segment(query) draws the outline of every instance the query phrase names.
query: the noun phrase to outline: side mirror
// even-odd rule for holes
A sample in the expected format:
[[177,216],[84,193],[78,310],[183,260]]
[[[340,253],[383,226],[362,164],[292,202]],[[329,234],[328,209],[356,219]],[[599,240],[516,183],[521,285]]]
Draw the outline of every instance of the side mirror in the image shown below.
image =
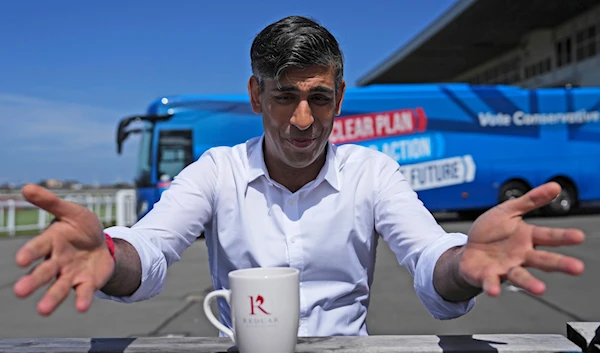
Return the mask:
[[122,145],[123,143],[127,138],[130,134],[139,133],[141,133],[143,130],[140,128],[136,128],[138,129],[133,129],[121,132],[120,137],[120,138],[117,142],[117,150],[118,154],[121,154],[122,152]]

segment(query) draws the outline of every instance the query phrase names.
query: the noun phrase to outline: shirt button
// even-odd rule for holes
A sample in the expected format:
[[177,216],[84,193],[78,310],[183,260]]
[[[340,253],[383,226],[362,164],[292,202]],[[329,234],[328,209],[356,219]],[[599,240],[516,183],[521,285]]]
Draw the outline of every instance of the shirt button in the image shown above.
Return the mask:
[[290,240],[291,243],[295,243],[296,242],[296,238],[295,237],[291,237]]
[[295,200],[293,199],[289,199],[288,204],[290,205],[294,205],[295,204]]

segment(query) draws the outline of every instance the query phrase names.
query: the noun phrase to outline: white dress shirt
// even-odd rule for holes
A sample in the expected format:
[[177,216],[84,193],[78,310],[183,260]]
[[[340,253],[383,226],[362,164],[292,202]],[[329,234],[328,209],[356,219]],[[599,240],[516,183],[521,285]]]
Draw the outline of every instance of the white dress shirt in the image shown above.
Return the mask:
[[[448,302],[439,296],[433,286],[434,267],[440,255],[452,247],[465,244],[467,238],[465,234],[446,233],[424,206],[399,170],[399,164],[383,153],[357,145],[328,145],[326,162],[316,179],[293,193],[270,178],[264,162],[261,136],[235,146],[211,148],[178,175],[151,211],[132,227],[109,227],[105,232],[113,237],[125,239],[133,245],[140,255],[142,270],[142,282],[138,290],[130,297],[109,297],[100,292],[95,293],[98,297],[123,302],[141,301],[159,294],[163,287],[168,266],[179,260],[182,252],[192,244],[201,233],[205,232],[214,289],[228,288],[228,272],[239,268],[280,266],[293,267],[300,271],[300,296],[301,304],[299,336],[367,335],[366,319],[374,270],[377,244],[379,236],[386,241],[401,265],[405,266],[413,277],[416,293],[429,312],[437,319],[451,319],[467,313],[474,305],[475,299],[459,303]],[[219,318],[227,327],[231,327],[230,311],[226,301],[219,299]]]

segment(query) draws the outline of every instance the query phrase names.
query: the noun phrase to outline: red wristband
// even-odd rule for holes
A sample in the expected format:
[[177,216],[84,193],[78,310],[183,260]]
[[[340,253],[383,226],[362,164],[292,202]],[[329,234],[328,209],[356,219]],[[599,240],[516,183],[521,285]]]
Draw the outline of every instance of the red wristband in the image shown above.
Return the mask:
[[114,261],[115,257],[115,247],[114,243],[112,239],[109,235],[105,233],[105,238],[108,249]]

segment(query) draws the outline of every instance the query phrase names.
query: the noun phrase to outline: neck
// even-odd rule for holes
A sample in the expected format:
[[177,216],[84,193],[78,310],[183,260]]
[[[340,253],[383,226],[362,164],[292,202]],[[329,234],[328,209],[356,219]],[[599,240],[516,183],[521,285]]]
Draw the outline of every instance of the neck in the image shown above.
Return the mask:
[[304,168],[296,168],[290,167],[282,163],[278,163],[274,160],[275,156],[270,156],[267,150],[263,145],[265,163],[271,179],[272,179],[286,188],[293,193],[297,191],[311,181],[315,180],[325,163],[327,150],[326,148],[317,159],[310,165]]

